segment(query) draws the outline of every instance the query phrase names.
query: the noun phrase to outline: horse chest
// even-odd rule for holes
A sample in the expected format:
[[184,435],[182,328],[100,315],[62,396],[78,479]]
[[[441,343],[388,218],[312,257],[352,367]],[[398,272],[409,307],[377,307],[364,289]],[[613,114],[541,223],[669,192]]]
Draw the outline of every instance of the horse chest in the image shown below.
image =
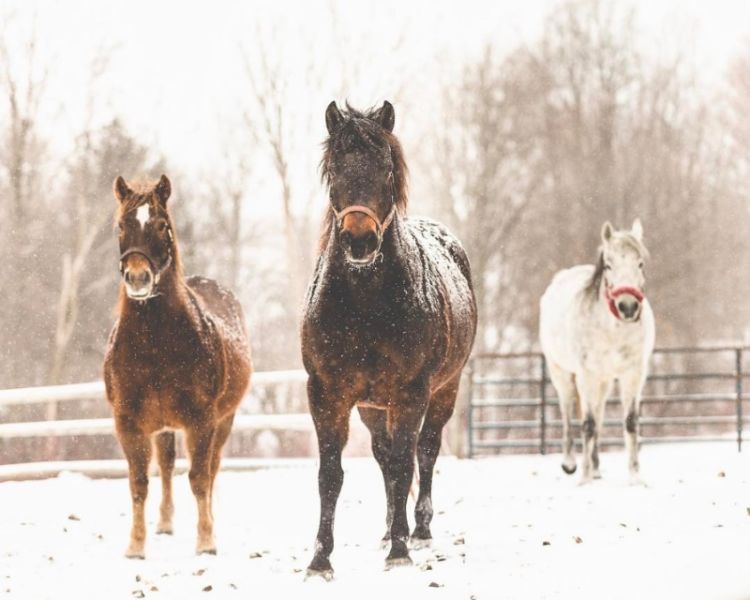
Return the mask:
[[582,335],[579,350],[583,368],[592,372],[607,373],[614,376],[639,365],[642,361],[643,334],[638,327],[633,325],[618,324],[612,329],[593,328],[585,330]]

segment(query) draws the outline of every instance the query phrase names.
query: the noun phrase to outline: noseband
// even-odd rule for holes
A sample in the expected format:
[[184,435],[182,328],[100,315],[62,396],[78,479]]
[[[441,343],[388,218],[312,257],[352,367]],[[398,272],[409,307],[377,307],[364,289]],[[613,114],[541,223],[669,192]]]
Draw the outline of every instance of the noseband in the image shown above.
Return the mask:
[[372,220],[376,225],[377,247],[376,252],[380,250],[384,233],[391,224],[395,216],[396,208],[394,190],[394,179],[393,172],[390,172],[388,177],[391,185],[391,208],[383,221],[380,220],[376,212],[364,205],[352,205],[345,208],[338,212],[332,202],[330,205],[336,219],[336,225],[340,228],[346,215],[354,213],[364,214]]
[[636,288],[628,286],[623,286],[615,288],[611,288],[605,285],[605,296],[610,312],[620,321],[621,317],[616,307],[616,301],[618,297],[624,294],[629,294],[636,298],[640,304],[643,301],[645,297],[642,291]]
[[[124,262],[130,255],[139,254],[144,257],[148,261],[151,268],[154,273],[154,286],[158,285],[160,279],[163,274],[170,266],[172,262],[172,255],[171,244],[168,249],[168,257],[164,264],[158,269],[156,269],[156,261],[152,258],[147,249],[140,247],[132,247],[121,254],[119,261],[119,268],[121,276],[124,274]],[[170,241],[171,239],[171,230],[170,232]]]
[[335,215],[337,224],[340,228],[346,215],[354,213],[359,213],[367,216],[376,224],[376,233],[378,241],[378,251],[382,242],[383,235],[392,222],[395,215],[396,205],[394,203],[391,209],[385,219],[381,222],[376,212],[366,206],[360,205],[355,205],[349,206],[338,212],[332,204],[331,209]]

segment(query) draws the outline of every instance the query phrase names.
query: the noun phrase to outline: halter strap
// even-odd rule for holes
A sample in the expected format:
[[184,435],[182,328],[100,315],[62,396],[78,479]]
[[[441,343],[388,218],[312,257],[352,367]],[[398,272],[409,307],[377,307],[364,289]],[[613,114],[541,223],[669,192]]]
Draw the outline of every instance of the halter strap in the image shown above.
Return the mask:
[[349,206],[338,212],[331,203],[331,208],[340,227],[346,215],[354,213],[364,214],[374,221],[376,225],[376,232],[379,242],[381,241],[384,233],[392,222],[395,215],[395,204],[393,204],[385,219],[381,222],[376,212],[368,207],[361,205],[355,205]]
[[641,303],[645,297],[642,291],[637,288],[629,286],[623,286],[616,288],[610,288],[605,285],[605,296],[610,312],[620,321],[621,317],[616,307],[616,300],[620,295],[629,294],[636,298]]
[[163,265],[158,269],[155,268],[156,263],[150,255],[147,249],[140,247],[133,247],[122,253],[119,260],[120,272],[122,274],[124,270],[124,262],[127,257],[134,254],[140,254],[148,261],[154,273],[154,287],[158,284],[160,279],[163,274],[170,266],[172,262],[172,255],[171,246],[170,246],[167,259]]

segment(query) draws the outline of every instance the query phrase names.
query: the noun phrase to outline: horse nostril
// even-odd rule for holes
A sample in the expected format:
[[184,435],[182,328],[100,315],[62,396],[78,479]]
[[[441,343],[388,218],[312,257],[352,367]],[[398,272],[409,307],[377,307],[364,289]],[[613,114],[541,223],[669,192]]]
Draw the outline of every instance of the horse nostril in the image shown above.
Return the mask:
[[132,285],[132,278],[130,270],[126,270],[124,274],[124,279],[127,284]]
[[636,301],[627,301],[623,300],[617,303],[617,307],[620,313],[626,318],[630,318],[634,317],[637,312],[640,304]]

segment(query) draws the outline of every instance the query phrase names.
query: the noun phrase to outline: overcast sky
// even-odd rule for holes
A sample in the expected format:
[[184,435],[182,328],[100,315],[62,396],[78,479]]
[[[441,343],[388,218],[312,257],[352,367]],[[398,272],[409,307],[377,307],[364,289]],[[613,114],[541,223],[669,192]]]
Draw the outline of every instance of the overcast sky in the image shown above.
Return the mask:
[[[111,48],[111,61],[94,94],[95,121],[104,123],[117,114],[146,143],[151,144],[183,171],[196,172],[220,159],[222,147],[247,104],[248,91],[240,47],[248,48],[253,57],[258,34],[271,49],[272,59],[299,73],[291,85],[289,105],[297,116],[315,110],[321,114],[310,131],[302,131],[315,154],[324,135],[323,112],[327,100],[343,94],[359,105],[369,105],[393,96],[395,83],[406,79],[409,99],[419,99],[419,106],[397,106],[397,131],[418,112],[435,109],[434,97],[441,74],[475,54],[490,40],[501,49],[532,41],[540,33],[544,16],[556,2],[548,0],[521,0],[513,2],[436,0],[359,2],[207,1],[202,2],[141,0],[79,1],[38,0],[3,3],[5,15],[15,12],[15,18],[4,20],[5,31],[16,40],[22,39],[34,21],[42,44],[39,63],[51,68],[45,106],[46,131],[55,131],[54,146],[64,151],[83,124],[88,86],[88,65],[98,48]],[[739,50],[750,28],[750,3],[730,0],[665,0],[636,2],[644,35],[657,52],[675,42],[686,46],[708,80],[720,80],[728,60]],[[347,52],[363,58],[357,72],[348,79],[343,76],[338,54]],[[312,90],[303,72],[313,62],[321,72]],[[332,32],[332,5],[336,15],[337,33]]]

